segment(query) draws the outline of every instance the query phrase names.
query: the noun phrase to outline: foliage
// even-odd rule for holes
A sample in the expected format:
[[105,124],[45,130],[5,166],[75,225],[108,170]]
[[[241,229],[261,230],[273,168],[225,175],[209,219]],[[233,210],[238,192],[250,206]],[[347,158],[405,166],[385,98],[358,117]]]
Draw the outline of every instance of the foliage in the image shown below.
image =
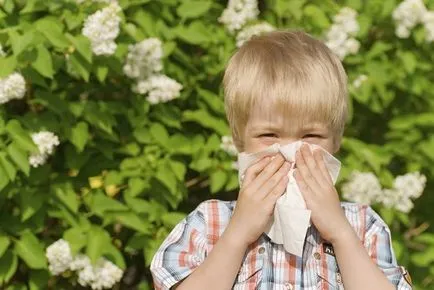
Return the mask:
[[[68,272],[58,278],[49,274],[44,251],[47,246],[62,237],[69,242],[74,253],[84,252],[94,261],[102,255],[126,271],[121,288],[149,289],[151,277],[147,268],[156,249],[175,224],[201,201],[210,198],[236,198],[237,173],[232,167],[233,157],[220,149],[221,137],[230,133],[225,120],[221,82],[225,64],[236,47],[234,38],[218,20],[226,4],[222,1],[200,0],[120,0],[122,20],[115,53],[107,56],[93,54],[89,40],[80,33],[86,17],[106,5],[89,1],[79,4],[73,1],[3,0],[0,4],[0,43],[7,55],[0,57],[0,79],[19,71],[26,80],[26,94],[23,99],[13,100],[0,106],[0,286],[11,289],[78,289]],[[384,186],[391,186],[394,176],[418,170],[429,178],[425,192],[409,215],[379,206],[375,207],[391,227],[399,262],[408,268],[418,289],[434,288],[434,234],[431,225],[434,221],[432,213],[434,181],[434,84],[432,44],[426,43],[424,27],[416,27],[408,40],[395,37],[392,13],[398,4],[396,0],[346,1],[266,0],[260,2],[261,18],[277,28],[301,28],[322,38],[341,7],[347,6],[357,10],[360,30],[356,37],[361,43],[359,53],[345,57],[344,63],[351,81],[363,74],[369,77],[359,89],[351,85],[352,112],[339,157],[343,162],[342,181],[354,170],[375,172]],[[184,85],[180,97],[167,103],[150,104],[145,97],[131,91],[132,83],[122,70],[129,46],[149,37],[159,38],[164,46],[164,73]],[[28,157],[37,150],[30,135],[41,130],[53,132],[60,138],[60,145],[45,165],[35,168],[29,166]],[[434,8],[434,1],[425,1],[428,7]]]

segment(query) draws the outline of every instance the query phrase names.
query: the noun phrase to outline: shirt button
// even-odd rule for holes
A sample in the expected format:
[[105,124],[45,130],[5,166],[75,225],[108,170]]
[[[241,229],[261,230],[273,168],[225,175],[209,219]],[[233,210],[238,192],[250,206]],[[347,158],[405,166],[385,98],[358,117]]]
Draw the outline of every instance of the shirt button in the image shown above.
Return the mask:
[[320,260],[321,258],[321,254],[317,252],[314,253],[314,257],[316,260]]
[[258,254],[263,254],[265,252],[265,248],[264,247],[260,247],[258,252],[260,253]]
[[287,282],[284,284],[286,289],[291,290],[293,290],[293,286],[288,282]]

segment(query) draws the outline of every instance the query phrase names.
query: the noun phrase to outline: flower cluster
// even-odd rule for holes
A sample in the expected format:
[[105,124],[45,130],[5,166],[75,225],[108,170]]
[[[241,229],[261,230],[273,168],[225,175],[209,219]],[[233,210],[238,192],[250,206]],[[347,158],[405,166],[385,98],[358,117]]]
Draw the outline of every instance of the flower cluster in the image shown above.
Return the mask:
[[160,72],[163,70],[162,56],[163,58],[163,50],[161,41],[156,38],[148,38],[134,45],[130,45],[126,60],[123,68],[124,74],[131,78],[135,79],[136,83],[132,88],[133,91],[139,94],[147,95],[147,100],[152,104],[167,102],[178,97],[182,88],[181,84]]
[[73,261],[72,254],[69,244],[65,240],[61,239],[48,246],[46,250],[46,256],[48,260],[49,264],[49,271],[54,275],[58,275],[64,272],[69,269],[70,265]]
[[147,79],[139,81],[133,88],[133,92],[134,91],[140,94],[148,94],[147,100],[152,104],[167,102],[178,97],[182,88],[182,85],[170,78],[165,75],[153,75]]
[[372,173],[368,172],[362,173],[355,170],[350,177],[349,181],[342,186],[343,195],[345,199],[359,203],[364,204],[380,203],[389,208],[394,208],[399,211],[406,213],[410,212],[413,207],[412,199],[415,199],[421,196],[425,187],[426,181],[426,177],[418,172],[408,173],[404,175],[396,177],[392,188],[387,188],[383,189],[377,177]]
[[238,151],[235,145],[234,146],[233,138],[230,136],[222,136],[221,141],[220,148],[227,153],[232,156],[236,156],[238,155]]
[[121,10],[120,6],[115,2],[111,2],[111,4],[105,8],[104,8],[89,16],[88,17],[85,22],[82,30],[82,34],[88,38],[91,42],[92,50],[95,55],[110,55],[114,54],[117,46],[114,40],[118,35],[120,31],[119,25],[121,20],[120,16],[118,14]]
[[385,206],[391,208],[395,208],[400,211],[406,213],[410,212],[413,207],[412,199],[419,198],[422,194],[424,190],[426,182],[426,177],[418,172],[414,172],[412,173],[408,173],[404,175],[396,177],[394,181],[393,188],[384,190],[384,193],[380,200]]
[[82,287],[90,286],[93,290],[112,289],[113,286],[120,281],[123,275],[123,271],[111,262],[103,258],[100,258],[95,265],[92,265],[90,259],[85,255],[79,254],[74,257],[72,255],[70,247],[67,241],[60,239],[49,246],[46,250],[46,256],[48,260],[50,272],[54,275],[59,275],[68,270],[75,271],[77,272],[78,282]]
[[247,22],[256,19],[259,14],[259,12],[257,0],[229,0],[227,8],[223,12],[219,18],[219,22],[223,23],[231,33],[241,29]]
[[347,183],[342,186],[343,197],[348,200],[358,203],[363,204],[370,204],[377,200],[381,196],[382,192],[382,188],[380,183],[377,177],[373,173],[369,172],[364,172],[354,171],[351,175]]
[[364,82],[368,80],[368,77],[366,75],[362,74],[360,75],[355,79],[354,80],[352,84],[353,87],[357,89],[357,88],[361,87],[361,86]]
[[0,80],[0,104],[6,103],[13,99],[21,99],[24,97],[26,90],[26,85],[24,77],[18,73],[13,73],[5,78]]
[[47,131],[40,131],[40,132],[32,134],[32,138],[33,142],[37,145],[39,152],[31,154],[29,158],[29,162],[33,167],[37,167],[44,164],[47,160],[49,156],[53,154],[55,147],[60,144],[59,139],[54,133]]
[[273,26],[267,23],[258,23],[260,24],[256,24],[248,26],[244,28],[237,34],[236,39],[236,43],[237,47],[241,47],[244,43],[254,36],[263,34],[264,33],[274,31],[275,29]]
[[360,47],[359,41],[354,38],[359,30],[359,25],[356,18],[357,16],[357,12],[351,8],[345,7],[340,10],[340,12],[333,18],[334,22],[329,30],[326,35],[326,45],[342,60],[349,54],[356,54]]
[[426,12],[422,20],[425,28],[426,34],[426,41],[429,42],[433,42],[434,40],[434,11],[430,11]]
[[126,62],[123,68],[124,73],[130,78],[139,79],[145,79],[151,75],[158,73],[163,69],[162,60],[163,53],[162,44],[160,40],[156,38],[148,38],[134,45],[130,45],[128,49],[129,51],[127,57]]

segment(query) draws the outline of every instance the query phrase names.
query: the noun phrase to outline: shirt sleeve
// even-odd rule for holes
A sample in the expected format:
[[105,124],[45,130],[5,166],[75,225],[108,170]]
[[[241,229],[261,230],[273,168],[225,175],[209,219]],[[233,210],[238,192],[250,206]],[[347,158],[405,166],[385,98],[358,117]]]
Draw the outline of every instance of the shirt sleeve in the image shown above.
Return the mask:
[[365,245],[371,258],[375,261],[378,266],[383,272],[391,283],[399,290],[411,290],[412,288],[410,276],[404,267],[398,265],[396,259],[392,246],[391,235],[389,228],[379,215],[370,208],[368,208],[366,225],[367,229],[365,240]]
[[204,215],[200,205],[175,227],[164,241],[153,257],[150,267],[153,279],[155,289],[160,290],[170,289],[174,285],[184,279],[194,271],[204,260],[206,256],[207,245],[206,238],[206,231]]

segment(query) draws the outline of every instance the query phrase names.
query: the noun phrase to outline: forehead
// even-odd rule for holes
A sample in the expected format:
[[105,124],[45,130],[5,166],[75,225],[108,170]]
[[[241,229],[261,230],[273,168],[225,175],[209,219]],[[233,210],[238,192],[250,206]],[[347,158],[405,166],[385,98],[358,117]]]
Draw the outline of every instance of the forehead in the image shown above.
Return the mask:
[[269,130],[293,132],[293,131],[322,130],[329,129],[330,125],[321,118],[317,116],[316,117],[311,114],[304,112],[288,110],[274,106],[268,105],[259,105],[252,108],[252,111],[250,112],[246,128],[249,131]]

